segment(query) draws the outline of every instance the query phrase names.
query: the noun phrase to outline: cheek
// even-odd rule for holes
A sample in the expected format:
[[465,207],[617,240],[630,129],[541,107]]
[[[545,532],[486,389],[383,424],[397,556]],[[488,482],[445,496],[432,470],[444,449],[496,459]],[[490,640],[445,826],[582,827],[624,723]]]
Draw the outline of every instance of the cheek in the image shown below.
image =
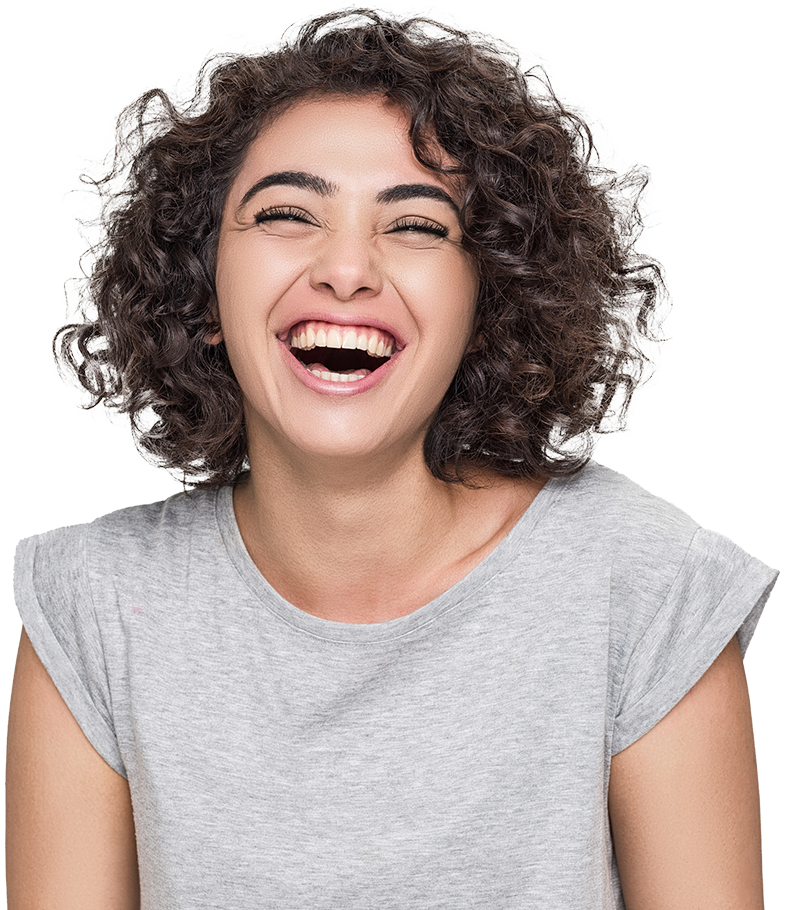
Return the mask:
[[436,341],[431,346],[429,370],[434,378],[438,376],[445,392],[456,373],[466,351],[473,341],[476,315],[476,304],[479,287],[476,271],[470,263],[462,260],[454,263],[451,269],[428,275],[428,296],[425,300],[422,318],[428,333]]
[[452,268],[442,275],[439,288],[435,289],[443,302],[441,317],[453,347],[459,348],[461,357],[474,334],[477,301],[479,290],[479,281],[476,269],[472,263],[463,258]]
[[252,245],[244,237],[231,235],[219,245],[216,268],[216,288],[220,304],[224,300],[228,306],[235,300],[240,300],[251,295],[255,288],[258,288],[263,269],[261,258],[253,253]]
[[225,343],[230,362],[237,378],[243,388],[247,381],[245,363],[252,360],[251,339],[259,338],[264,321],[264,307],[258,291],[259,285],[253,262],[243,255],[237,244],[231,242],[219,246],[215,280],[217,304],[217,312],[221,338]]
[[472,336],[479,286],[479,279],[475,265],[466,255],[456,251],[456,255],[435,261],[425,256],[416,268],[395,269],[393,281],[401,295],[410,302],[418,321],[432,329],[442,331],[452,343],[459,343],[463,335]]
[[282,255],[273,243],[260,244],[253,236],[238,233],[231,235],[219,245],[216,268],[216,289],[219,315],[222,327],[226,329],[230,323],[238,323],[245,327],[265,318],[275,301],[296,278],[303,266],[291,256]]

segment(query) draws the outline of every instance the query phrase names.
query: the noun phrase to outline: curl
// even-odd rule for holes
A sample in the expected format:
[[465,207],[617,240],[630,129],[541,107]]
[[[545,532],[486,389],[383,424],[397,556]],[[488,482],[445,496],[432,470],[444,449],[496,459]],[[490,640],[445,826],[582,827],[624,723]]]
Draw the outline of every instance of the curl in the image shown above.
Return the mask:
[[262,127],[299,100],[320,95],[381,96],[400,107],[409,119],[412,147],[421,164],[459,180],[464,192],[461,220],[465,246],[476,262],[480,277],[476,335],[427,434],[423,453],[433,475],[445,481],[470,483],[479,468],[514,477],[551,476],[577,471],[590,456],[594,434],[620,425],[648,363],[641,345],[654,337],[656,305],[665,293],[658,263],[634,252],[641,225],[638,204],[646,176],[639,171],[622,178],[595,165],[591,133],[585,123],[561,104],[540,72],[521,73],[513,53],[484,39],[423,19],[395,20],[364,9],[327,15],[308,22],[292,40],[268,55],[219,57],[203,66],[193,100],[180,110],[161,89],[146,93],[120,117],[114,168],[95,185],[104,196],[103,235],[83,301],[83,320],[63,327],[55,338],[56,354],[90,394],[90,406],[102,403],[128,414],[141,450],[194,485],[216,485],[234,481],[246,463],[247,447],[241,393],[222,344],[216,345],[215,260],[224,200],[248,149]]

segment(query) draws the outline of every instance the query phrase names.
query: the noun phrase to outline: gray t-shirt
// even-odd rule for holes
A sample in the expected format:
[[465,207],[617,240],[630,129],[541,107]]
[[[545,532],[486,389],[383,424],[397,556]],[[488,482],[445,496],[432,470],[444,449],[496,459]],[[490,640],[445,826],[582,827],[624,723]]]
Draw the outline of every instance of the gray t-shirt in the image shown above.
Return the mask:
[[550,480],[512,531],[484,561],[450,590],[409,616],[373,625],[340,624],[306,614],[285,601],[266,583],[245,550],[233,516],[231,489],[185,494],[22,541],[17,562],[17,602],[31,642],[87,737],[110,765],[128,778],[133,798],[144,910],[247,910],[541,908],[623,908],[606,814],[610,758],[648,731],[697,681],[736,631],[745,651],[776,574],[721,536],[701,529],[685,514],[607,469],[592,463],[570,480]]

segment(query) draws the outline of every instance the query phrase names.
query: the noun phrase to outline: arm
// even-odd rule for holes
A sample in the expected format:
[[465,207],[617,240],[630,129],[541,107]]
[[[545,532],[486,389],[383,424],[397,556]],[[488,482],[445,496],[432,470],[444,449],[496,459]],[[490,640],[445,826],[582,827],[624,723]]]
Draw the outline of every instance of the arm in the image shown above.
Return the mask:
[[609,806],[614,843],[627,910],[763,910],[759,800],[750,708],[739,646],[735,636],[695,687],[648,733],[613,758],[610,777]]
[[23,630],[17,661],[9,717],[7,779],[7,873],[9,910],[49,910],[138,910],[139,890],[132,808],[127,781],[104,762],[83,734],[37,656]]

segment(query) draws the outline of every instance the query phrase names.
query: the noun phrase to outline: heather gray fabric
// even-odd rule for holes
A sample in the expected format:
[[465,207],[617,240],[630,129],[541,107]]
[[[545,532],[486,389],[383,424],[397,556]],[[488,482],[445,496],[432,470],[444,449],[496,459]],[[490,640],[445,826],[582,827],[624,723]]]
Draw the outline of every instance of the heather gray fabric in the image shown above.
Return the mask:
[[185,495],[23,541],[18,552],[17,597],[23,621],[35,648],[85,733],[105,760],[131,782],[145,910],[264,910],[468,908],[622,908],[614,865],[606,808],[609,758],[644,734],[690,689],[736,631],[745,650],[777,573],[620,476],[593,463],[571,480],[550,481],[503,543],[454,588],[410,616],[374,625],[339,624],[315,618],[289,605],[264,581],[245,551],[233,515],[230,489]]

